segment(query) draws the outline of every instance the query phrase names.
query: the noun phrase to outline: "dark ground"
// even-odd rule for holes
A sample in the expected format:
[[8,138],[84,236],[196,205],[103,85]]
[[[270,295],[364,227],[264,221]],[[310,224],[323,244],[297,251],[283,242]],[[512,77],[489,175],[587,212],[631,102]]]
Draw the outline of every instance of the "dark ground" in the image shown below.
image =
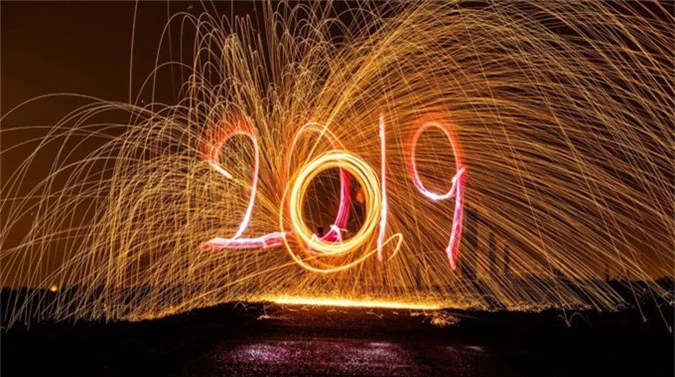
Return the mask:
[[568,327],[558,312],[527,313],[443,312],[460,320],[456,324],[443,327],[431,324],[432,317],[404,310],[309,307],[283,307],[239,304],[219,306],[159,320],[136,323],[99,324],[95,323],[42,323],[31,327],[29,332],[19,325],[2,332],[2,376],[196,376],[285,376],[308,375],[391,376],[674,376],[674,335],[667,330],[673,323],[673,307],[662,308],[666,321],[654,310],[646,312],[647,322],[636,309],[613,313],[586,312],[572,315],[572,326]]

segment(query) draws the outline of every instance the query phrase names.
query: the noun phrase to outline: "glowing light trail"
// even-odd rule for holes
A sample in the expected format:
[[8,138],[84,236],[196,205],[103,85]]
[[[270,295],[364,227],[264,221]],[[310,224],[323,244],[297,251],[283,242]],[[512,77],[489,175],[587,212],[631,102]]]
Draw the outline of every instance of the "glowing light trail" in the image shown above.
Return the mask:
[[370,308],[399,309],[422,310],[439,310],[443,308],[441,304],[408,302],[396,301],[374,300],[356,300],[333,298],[301,297],[286,297],[282,296],[278,297],[263,298],[262,300],[284,305],[305,305],[318,306],[341,307]]
[[[253,203],[259,168],[258,144],[255,135],[250,129],[250,122],[245,122],[246,128],[225,129],[224,137],[218,138],[216,145],[218,149],[234,135],[241,134],[250,137],[255,146],[255,158],[253,188],[246,215],[239,227],[239,231],[230,239],[218,237],[200,244],[201,249],[214,249],[264,248],[280,246],[288,235],[297,234],[307,246],[306,250],[318,257],[338,256],[357,249],[366,242],[371,232],[374,219],[379,215],[379,231],[377,239],[377,259],[382,262],[388,211],[386,161],[386,127],[383,112],[379,116],[380,159],[381,175],[379,185],[367,163],[354,155],[336,150],[317,159],[303,166],[292,187],[288,210],[291,217],[292,231],[275,232],[258,238],[237,238],[248,224]],[[449,243],[446,252],[451,269],[455,269],[462,229],[463,209],[463,190],[465,182],[465,169],[461,158],[459,144],[448,125],[437,122],[423,122],[414,134],[411,146],[409,172],[415,185],[424,196],[435,201],[443,200],[455,197],[455,210]],[[452,179],[452,188],[445,194],[437,194],[425,188],[421,181],[416,165],[416,146],[422,133],[430,127],[435,127],[443,131],[452,144],[458,171]],[[337,216],[329,231],[321,237],[309,231],[300,216],[302,212],[302,200],[310,182],[320,171],[337,166],[340,173],[340,202]],[[366,190],[366,198],[371,198],[367,206],[368,215],[361,230],[346,243],[343,239],[341,229],[347,224],[350,204],[350,169]],[[340,145],[339,140],[332,134],[313,123],[308,123],[301,128],[294,138],[293,147],[297,143],[299,136],[305,132],[314,131],[328,138],[334,147]],[[217,171],[222,171],[215,152],[210,152],[207,160]],[[343,270],[346,266],[339,267],[319,268],[322,272]],[[399,250],[401,237],[398,233],[399,243],[393,254]],[[374,194],[375,190],[380,185],[379,197]],[[288,243],[285,243],[290,253],[295,256]],[[298,262],[304,267],[309,266],[304,262]],[[223,170],[226,176],[232,176]]]
[[278,247],[283,244],[283,240],[289,235],[289,232],[272,232],[259,237],[249,238],[226,238],[216,237],[208,241],[206,241],[200,244],[200,248],[207,250],[236,249],[265,249],[274,247]]
[[[359,157],[345,151],[333,150],[325,153],[304,165],[292,181],[293,183],[288,194],[289,215],[293,230],[293,234],[309,249],[321,253],[306,260],[296,254],[290,244],[285,239],[287,248],[294,260],[309,270],[317,272],[335,272],[349,268],[359,263],[372,253],[367,253],[362,257],[351,263],[340,265],[333,265],[323,261],[328,257],[338,257],[358,249],[367,242],[379,219],[379,209],[381,205],[380,187],[375,173],[369,165]],[[329,243],[316,238],[314,234],[310,231],[302,218],[302,203],[309,184],[320,172],[333,168],[345,169],[359,182],[366,192],[366,215],[362,226],[356,234],[343,242]],[[280,216],[280,222],[283,229],[283,216]]]
[[[246,213],[235,234],[232,238],[216,237],[208,241],[200,243],[200,248],[209,250],[228,249],[251,249],[282,246],[284,238],[292,232],[273,232],[266,235],[254,238],[239,238],[249,224],[253,205],[255,201],[255,197],[259,172],[259,149],[257,139],[249,120],[242,120],[234,123],[234,128],[230,122],[225,122],[225,126],[219,134],[214,143],[207,146],[207,152],[204,157],[209,165],[229,179],[233,179],[232,175],[220,166],[219,152],[223,145],[231,138],[237,135],[243,135],[250,138],[255,147],[254,175],[249,203]],[[342,242],[342,230],[346,225],[349,218],[349,209],[351,201],[350,194],[351,187],[349,174],[345,169],[339,168],[341,186],[339,207],[334,224],[330,225],[330,230],[320,238],[315,234],[311,235],[313,240],[324,242]],[[308,123],[299,131],[294,140],[294,145],[299,135],[306,131],[317,131],[324,135],[329,135],[333,145],[337,145],[337,139],[331,134],[317,129],[317,125],[313,123]]]
[[[410,145],[409,172],[413,181],[419,192],[431,200],[436,201],[441,201],[455,197],[455,203],[451,233],[446,252],[451,269],[455,269],[458,256],[461,239],[463,216],[463,203],[465,180],[465,167],[462,161],[461,149],[455,135],[448,124],[437,121],[425,121],[418,127],[413,136]],[[443,132],[451,144],[455,160],[456,172],[452,179],[452,187],[444,194],[434,192],[426,188],[422,182],[417,168],[416,159],[416,150],[419,139],[423,132],[430,128],[436,128]]]
[[209,165],[230,180],[234,178],[229,172],[220,165],[220,151],[223,145],[234,136],[241,135],[249,138],[253,144],[254,148],[254,153],[253,174],[249,199],[245,214],[234,235],[230,238],[225,238],[217,237],[209,241],[200,243],[200,247],[206,249],[231,248],[265,248],[281,245],[281,240],[285,235],[282,233],[274,233],[256,238],[240,238],[250,223],[253,208],[255,201],[259,177],[260,159],[260,153],[257,135],[253,126],[249,119],[242,117],[238,117],[224,122],[216,131],[216,135],[212,143],[205,146],[206,149],[205,158]]
[[382,197],[380,227],[377,243],[377,254],[378,260],[382,261],[383,255],[383,246],[385,235],[388,208],[386,178],[386,136],[385,129],[384,114],[380,114],[379,119],[379,131],[381,147],[381,153],[380,157],[381,163],[381,181],[382,189],[381,193]]

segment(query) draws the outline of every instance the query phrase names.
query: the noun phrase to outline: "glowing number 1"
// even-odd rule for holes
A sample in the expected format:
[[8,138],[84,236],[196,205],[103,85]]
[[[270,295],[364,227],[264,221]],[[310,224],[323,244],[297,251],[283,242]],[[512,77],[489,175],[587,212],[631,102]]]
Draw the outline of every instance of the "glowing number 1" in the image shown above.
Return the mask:
[[385,157],[386,153],[385,146],[385,128],[384,115],[382,112],[379,117],[379,132],[381,144],[381,175],[382,205],[380,223],[380,227],[377,244],[377,256],[379,261],[382,261],[383,245],[385,237],[386,221],[387,220],[388,208],[386,184],[386,168]]

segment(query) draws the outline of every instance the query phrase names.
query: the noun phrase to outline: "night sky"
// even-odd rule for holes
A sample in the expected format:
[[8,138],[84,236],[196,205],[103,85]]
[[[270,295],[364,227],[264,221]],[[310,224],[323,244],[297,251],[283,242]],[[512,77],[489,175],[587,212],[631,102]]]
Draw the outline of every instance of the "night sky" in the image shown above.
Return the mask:
[[[12,2],[2,4],[2,97],[1,102],[3,113],[24,101],[40,95],[52,93],[80,93],[112,101],[129,101],[129,77],[133,23],[136,4],[132,2]],[[199,3],[171,2],[139,2],[138,6],[133,58],[135,93],[140,82],[152,71],[161,34],[170,14],[182,11],[198,14],[202,8]],[[32,119],[26,119],[27,124],[37,120],[50,120],[63,115],[63,109],[47,107]],[[170,100],[174,93],[158,93],[162,100]],[[251,5],[247,3],[237,4],[238,8]]]

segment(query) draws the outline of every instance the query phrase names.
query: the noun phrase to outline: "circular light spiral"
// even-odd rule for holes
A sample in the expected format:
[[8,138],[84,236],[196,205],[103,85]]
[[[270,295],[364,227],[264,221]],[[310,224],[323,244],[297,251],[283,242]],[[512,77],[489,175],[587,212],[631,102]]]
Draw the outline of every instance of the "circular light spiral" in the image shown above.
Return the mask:
[[[333,265],[324,263],[325,257],[338,257],[359,249],[372,240],[373,232],[378,225],[382,201],[379,181],[376,173],[368,163],[359,157],[349,152],[338,150],[333,150],[325,153],[312,160],[303,166],[292,180],[288,194],[288,208],[290,221],[293,228],[293,234],[309,249],[316,252],[306,259],[299,256],[295,253],[291,244],[285,239],[286,246],[294,260],[307,269],[318,272],[335,272],[351,267],[376,251],[370,251],[363,257],[353,262],[341,265]],[[326,242],[313,236],[302,217],[303,209],[303,200],[310,183],[322,171],[332,168],[344,169],[354,177],[364,189],[366,201],[365,200],[366,215],[362,226],[354,236],[341,242]],[[280,213],[280,224],[283,231],[283,212]],[[318,261],[321,266],[317,267],[307,261]]]

